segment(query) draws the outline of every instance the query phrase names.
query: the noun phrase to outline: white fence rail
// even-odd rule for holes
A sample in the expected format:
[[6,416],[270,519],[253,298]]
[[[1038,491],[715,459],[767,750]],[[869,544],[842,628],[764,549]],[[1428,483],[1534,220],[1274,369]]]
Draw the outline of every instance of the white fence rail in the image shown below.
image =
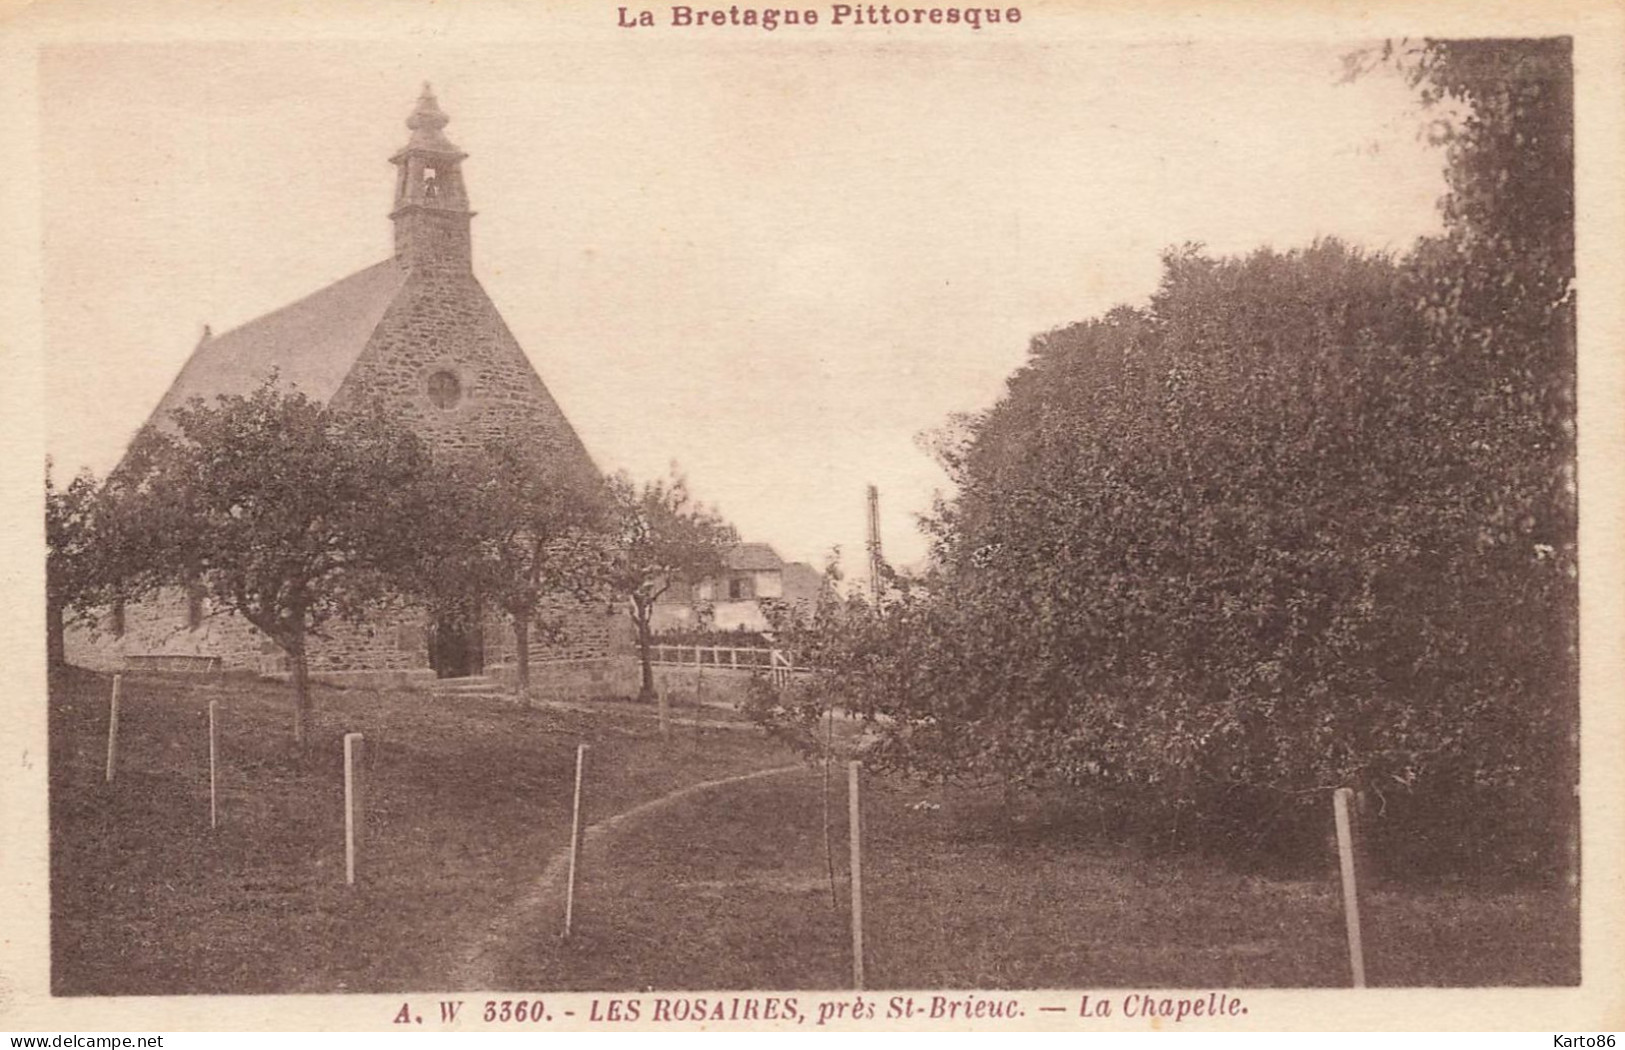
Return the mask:
[[651,645],[651,662],[656,665],[739,670],[769,673],[777,684],[783,684],[795,675],[805,673],[807,668],[795,666],[792,657],[783,650],[772,648],[660,644]]

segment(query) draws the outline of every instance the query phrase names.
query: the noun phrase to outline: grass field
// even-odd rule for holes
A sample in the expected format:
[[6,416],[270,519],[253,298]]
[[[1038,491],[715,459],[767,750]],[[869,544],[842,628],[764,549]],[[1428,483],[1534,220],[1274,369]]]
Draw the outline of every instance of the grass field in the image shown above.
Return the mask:
[[[787,761],[750,732],[678,732],[663,746],[648,710],[600,715],[471,702],[454,706],[419,695],[317,688],[317,730],[307,759],[297,758],[291,743],[291,698],[286,685],[249,680],[127,679],[121,709],[119,772],[113,786],[103,783],[109,678],[75,672],[54,684],[51,721],[53,990],[58,994],[164,994],[411,990],[443,987],[475,932],[504,916],[554,851],[567,843],[576,744],[590,742],[588,821],[691,783]],[[368,813],[362,887],[344,885],[342,734],[361,731],[367,739]],[[220,701],[222,826],[208,827],[207,705]]]
[[[119,781],[102,784],[108,678],[76,673],[57,682],[52,705],[53,989],[59,994],[387,991],[490,987],[536,990],[848,987],[845,777],[830,785],[835,895],[824,850],[822,777],[750,731],[679,729],[662,741],[648,707],[597,704],[592,711],[435,702],[421,696],[321,689],[317,741],[307,760],[292,758],[286,687],[266,682],[136,678],[125,683]],[[869,778],[864,793],[867,968],[870,987],[1340,986],[1348,976],[1333,858],[1321,878],[1269,879],[1193,859],[1148,858],[1083,837],[1032,808],[1015,821],[988,792],[917,788]],[[1579,925],[1564,891],[1376,886],[1365,901],[1368,969],[1373,984],[1466,986],[1576,983]],[[590,743],[588,822],[613,822],[590,840],[584,859],[574,938],[562,942],[556,858],[567,837],[575,744]],[[349,729],[367,734],[370,812],[364,885],[343,886],[340,736]],[[224,824],[208,830],[206,712],[209,699],[222,701]],[[792,765],[791,769],[649,803],[688,786]]]
[[[1286,987],[1347,985],[1349,972],[1334,857],[1322,879],[1289,881],[1239,874],[1199,860],[1144,857],[1057,837],[1037,819],[1014,828],[992,792],[926,790],[868,780],[864,789],[866,978],[872,988]],[[629,827],[587,858],[595,877],[583,904],[577,958],[559,988],[838,988],[850,985],[845,777],[831,784],[837,892],[832,898],[822,831],[821,780],[814,771],[741,783],[723,801],[699,796]],[[1365,899],[1368,974],[1372,984],[1431,986],[1570,984],[1578,982],[1578,924],[1562,892],[1381,888]],[[529,950],[511,956],[499,982],[504,988],[550,986],[558,971]]]

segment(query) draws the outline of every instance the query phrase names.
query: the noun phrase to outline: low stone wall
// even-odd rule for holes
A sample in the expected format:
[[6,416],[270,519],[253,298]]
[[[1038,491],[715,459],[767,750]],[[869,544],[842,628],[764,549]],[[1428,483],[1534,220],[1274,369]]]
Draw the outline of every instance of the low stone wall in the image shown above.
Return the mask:
[[[766,672],[759,670],[669,665],[657,664],[652,668],[656,691],[665,690],[674,702],[724,703],[735,706],[741,705],[746,700],[750,681],[755,677],[765,676]],[[632,692],[636,693],[640,674],[635,657],[632,661],[634,680]]]
[[[636,697],[641,687],[641,667],[636,655],[619,655],[600,659],[543,661],[531,664],[532,696],[537,701]],[[656,691],[666,691],[674,702],[740,705],[745,701],[752,671],[654,665],[653,674]],[[516,669],[511,663],[487,668],[486,674],[507,690],[515,685]]]
[[[612,656],[575,660],[547,660],[530,663],[531,696],[537,700],[581,700],[635,695],[638,689],[637,665],[635,660]],[[514,688],[517,675],[516,666],[511,663],[486,667],[486,674],[505,688]]]
[[[311,671],[311,681],[341,688],[428,691],[437,679],[433,671],[426,668],[421,669],[324,671]],[[259,677],[286,681],[291,676],[285,671],[278,670],[273,672],[261,672]]]

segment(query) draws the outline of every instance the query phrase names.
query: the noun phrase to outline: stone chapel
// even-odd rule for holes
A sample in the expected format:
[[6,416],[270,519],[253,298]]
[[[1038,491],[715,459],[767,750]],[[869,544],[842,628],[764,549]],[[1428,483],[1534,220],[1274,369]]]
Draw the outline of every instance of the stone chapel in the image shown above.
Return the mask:
[[[597,473],[587,451],[475,276],[472,268],[470,204],[461,169],[465,155],[444,135],[448,119],[427,84],[406,122],[411,137],[389,160],[395,167],[393,256],[275,311],[218,336],[206,332],[150,418],[158,425],[191,399],[251,393],[273,373],[314,400],[336,406],[373,397],[436,447],[479,448],[492,437],[504,436],[562,461],[566,469]],[[94,629],[69,628],[66,644],[69,662],[100,669],[280,671],[281,651],[234,614],[204,608],[200,596],[176,593],[111,611]],[[427,623],[419,612],[385,611],[359,625],[333,623],[309,652],[312,677],[400,680],[446,678],[497,672],[513,663],[513,632],[494,614],[480,628]],[[620,620],[603,609],[577,611],[571,619],[568,644],[533,644],[533,667],[545,677],[548,667],[583,691],[608,671]]]

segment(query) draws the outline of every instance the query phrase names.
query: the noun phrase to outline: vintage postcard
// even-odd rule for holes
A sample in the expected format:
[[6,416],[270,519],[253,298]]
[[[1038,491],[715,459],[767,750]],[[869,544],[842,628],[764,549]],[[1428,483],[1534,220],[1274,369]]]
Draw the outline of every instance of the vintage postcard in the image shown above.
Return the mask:
[[0,1028],[19,1031],[713,1031],[1532,1030],[1581,1041],[1625,1021],[1625,740],[1620,643],[1623,10],[1619,4],[1406,5],[986,2],[191,4],[19,5],[5,15],[5,553]]

